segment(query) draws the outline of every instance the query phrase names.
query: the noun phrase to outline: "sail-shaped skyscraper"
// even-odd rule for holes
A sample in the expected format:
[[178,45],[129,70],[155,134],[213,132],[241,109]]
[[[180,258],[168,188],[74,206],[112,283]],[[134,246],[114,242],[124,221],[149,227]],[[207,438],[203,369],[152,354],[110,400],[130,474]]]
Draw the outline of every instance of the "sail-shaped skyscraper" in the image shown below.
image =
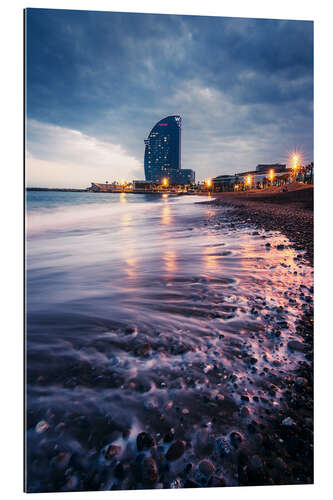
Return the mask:
[[173,115],[162,119],[153,127],[148,137],[145,141],[145,149],[144,164],[146,181],[161,183],[164,178],[168,179],[168,184],[193,184],[195,181],[195,174],[193,170],[189,169],[181,169],[181,132],[182,120],[179,115]]

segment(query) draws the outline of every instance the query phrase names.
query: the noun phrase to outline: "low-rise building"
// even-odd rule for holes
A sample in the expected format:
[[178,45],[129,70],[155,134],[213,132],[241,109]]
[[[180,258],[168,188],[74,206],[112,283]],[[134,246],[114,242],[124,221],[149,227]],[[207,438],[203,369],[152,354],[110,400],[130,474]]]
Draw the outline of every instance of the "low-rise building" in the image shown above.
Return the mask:
[[152,191],[154,186],[154,184],[152,181],[138,180],[132,180],[133,190],[138,191]]
[[258,164],[256,167],[256,171],[258,172],[262,172],[266,173],[270,171],[270,170],[274,170],[276,173],[286,171],[286,164],[282,164],[277,163],[273,164]]

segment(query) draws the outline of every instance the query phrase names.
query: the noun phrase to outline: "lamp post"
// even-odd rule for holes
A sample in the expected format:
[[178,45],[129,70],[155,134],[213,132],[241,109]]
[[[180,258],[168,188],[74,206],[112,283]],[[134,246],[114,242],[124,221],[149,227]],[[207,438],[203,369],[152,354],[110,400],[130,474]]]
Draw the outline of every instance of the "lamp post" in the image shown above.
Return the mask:
[[293,164],[292,162],[293,176],[295,181],[296,181],[297,173],[299,158],[297,154],[294,154],[292,160]]
[[269,178],[271,182],[271,186],[272,186],[274,177],[274,171],[272,168],[269,172]]
[[162,179],[162,183],[163,187],[166,187],[164,188],[168,187],[168,180],[166,177]]
[[251,187],[252,179],[250,175],[249,174],[246,178],[246,184],[249,188],[250,189]]
[[209,191],[212,186],[213,182],[212,184],[212,179],[206,179],[205,183],[208,190]]

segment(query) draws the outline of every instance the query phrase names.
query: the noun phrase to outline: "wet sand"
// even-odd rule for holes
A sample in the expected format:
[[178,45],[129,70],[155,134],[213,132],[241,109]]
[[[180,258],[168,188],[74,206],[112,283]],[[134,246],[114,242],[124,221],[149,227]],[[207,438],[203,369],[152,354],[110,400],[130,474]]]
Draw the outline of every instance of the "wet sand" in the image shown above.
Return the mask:
[[231,207],[233,213],[241,222],[250,222],[257,225],[267,230],[277,230],[286,235],[290,240],[294,242],[296,247],[305,250],[307,258],[310,264],[313,265],[313,186],[299,183],[294,183],[287,186],[288,192],[281,192],[281,187],[268,188],[264,190],[253,190],[238,193],[236,192],[214,193],[211,195],[215,198],[212,203],[216,205],[227,205]]

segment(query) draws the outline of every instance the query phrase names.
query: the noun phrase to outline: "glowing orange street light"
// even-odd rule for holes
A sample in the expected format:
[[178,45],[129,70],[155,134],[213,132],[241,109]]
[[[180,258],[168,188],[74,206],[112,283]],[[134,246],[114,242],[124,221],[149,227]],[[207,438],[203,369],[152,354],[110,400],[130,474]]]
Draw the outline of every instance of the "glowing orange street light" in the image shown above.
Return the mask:
[[168,179],[167,178],[163,178],[162,182],[163,186],[167,187],[168,185]]
[[205,182],[205,183],[207,187],[208,188],[212,187],[212,179],[207,179]]
[[298,155],[294,154],[292,160],[293,160],[293,164],[292,168],[296,170],[298,167],[298,162],[299,158]]
[[122,186],[126,185],[124,184],[126,183],[124,179],[121,179],[120,181],[120,185]]
[[251,186],[252,180],[251,176],[249,174],[246,179],[246,184],[249,186]]
[[273,181],[274,177],[274,171],[272,168],[269,172],[269,178],[271,182]]

